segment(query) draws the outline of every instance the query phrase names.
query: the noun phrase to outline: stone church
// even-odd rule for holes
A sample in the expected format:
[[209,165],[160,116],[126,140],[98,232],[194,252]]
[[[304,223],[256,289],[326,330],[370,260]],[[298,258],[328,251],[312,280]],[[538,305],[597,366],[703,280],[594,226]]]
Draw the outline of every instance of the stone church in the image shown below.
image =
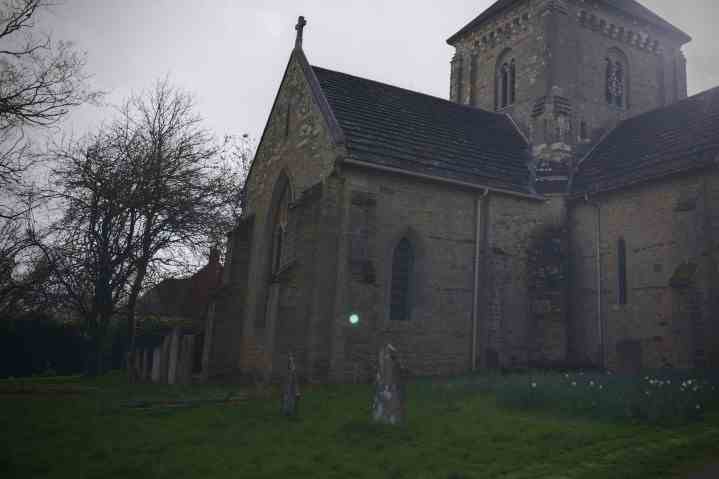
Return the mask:
[[681,49],[692,38],[634,0],[499,0],[447,40],[456,51],[451,62],[450,101],[311,65],[302,47],[303,17],[297,27],[297,39],[247,181],[242,222],[229,235],[225,273],[208,318],[206,368],[213,376],[236,372],[282,375],[291,352],[301,375],[308,381],[349,381],[370,379],[379,347],[391,341],[409,370],[418,375],[450,375],[478,369],[544,367],[593,367],[628,372],[646,368],[699,368],[719,365],[719,87],[687,98],[686,62]]

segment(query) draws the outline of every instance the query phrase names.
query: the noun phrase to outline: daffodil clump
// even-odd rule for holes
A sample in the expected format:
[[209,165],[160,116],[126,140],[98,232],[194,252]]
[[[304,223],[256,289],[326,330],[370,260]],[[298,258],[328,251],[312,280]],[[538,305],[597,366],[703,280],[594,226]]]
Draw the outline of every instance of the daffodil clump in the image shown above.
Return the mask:
[[494,394],[501,406],[529,410],[545,410],[551,412],[611,420],[630,421],[661,425],[678,425],[701,419],[707,410],[719,410],[719,382],[701,373],[657,373],[640,376],[623,376],[610,373],[588,372],[559,373],[553,372],[531,372],[490,376],[478,376],[460,381],[465,388]]

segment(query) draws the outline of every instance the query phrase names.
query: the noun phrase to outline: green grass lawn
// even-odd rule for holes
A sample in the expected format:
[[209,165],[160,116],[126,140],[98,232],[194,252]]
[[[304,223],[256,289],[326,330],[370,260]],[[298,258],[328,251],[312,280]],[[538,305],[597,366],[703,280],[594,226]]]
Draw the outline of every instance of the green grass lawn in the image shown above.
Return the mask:
[[304,388],[299,419],[281,417],[277,393],[265,398],[250,397],[246,400],[196,404],[191,407],[168,407],[132,408],[145,402],[185,399],[221,399],[242,392],[232,387],[197,386],[193,387],[127,386],[119,375],[93,381],[80,378],[24,381],[0,381],[0,429],[3,435],[0,451],[0,477],[5,478],[317,478],[436,478],[440,479],[479,478],[682,478],[698,465],[719,460],[719,414],[710,412],[688,424],[666,427],[566,414],[554,409],[539,410],[508,407],[489,389],[462,387],[461,383],[438,383],[427,380],[414,381],[408,388],[407,425],[398,428],[370,424],[371,386],[329,386]]

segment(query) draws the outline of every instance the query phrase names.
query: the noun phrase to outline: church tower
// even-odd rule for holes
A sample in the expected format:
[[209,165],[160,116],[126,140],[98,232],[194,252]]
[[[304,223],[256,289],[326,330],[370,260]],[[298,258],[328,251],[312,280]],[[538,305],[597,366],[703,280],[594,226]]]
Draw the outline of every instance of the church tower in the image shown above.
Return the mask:
[[451,84],[450,97],[452,101],[510,115],[531,142],[539,192],[545,193],[562,192],[575,162],[582,157],[611,129],[624,119],[674,102],[687,96],[686,63],[680,48],[692,39],[688,35],[633,0],[499,0],[446,41],[456,49],[451,65]]

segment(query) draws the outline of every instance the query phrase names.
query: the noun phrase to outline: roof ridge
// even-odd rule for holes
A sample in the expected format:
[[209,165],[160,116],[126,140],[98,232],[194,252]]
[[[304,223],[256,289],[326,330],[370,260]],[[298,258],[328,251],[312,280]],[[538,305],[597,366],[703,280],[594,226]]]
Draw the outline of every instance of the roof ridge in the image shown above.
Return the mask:
[[351,74],[315,65],[311,65],[312,69],[324,70],[324,71],[349,77],[387,87],[415,95],[423,96],[428,98],[448,105],[454,107],[467,110],[468,111],[486,114],[497,117],[498,119],[506,116],[504,113],[494,112],[473,106],[457,103],[450,100],[426,93],[420,92],[403,87]]

